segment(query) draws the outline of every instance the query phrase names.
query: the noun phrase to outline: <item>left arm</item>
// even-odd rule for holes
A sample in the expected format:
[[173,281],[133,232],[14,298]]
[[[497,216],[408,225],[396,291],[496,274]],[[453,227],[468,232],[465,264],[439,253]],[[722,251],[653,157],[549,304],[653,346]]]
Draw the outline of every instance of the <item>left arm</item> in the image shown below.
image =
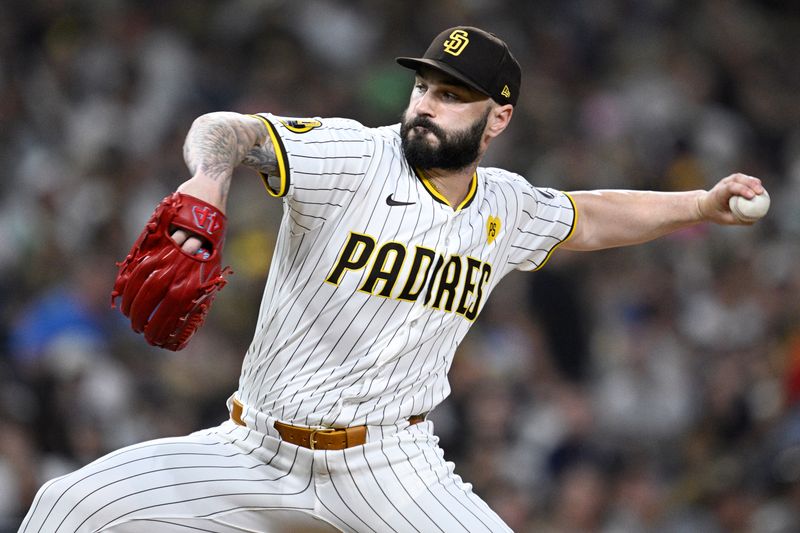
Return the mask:
[[575,229],[571,237],[561,245],[565,249],[583,251],[617,247],[647,242],[682,228],[703,222],[711,222],[728,225],[747,225],[734,217],[730,210],[728,202],[731,196],[738,195],[749,199],[765,191],[760,180],[743,174],[734,174],[723,179],[708,191],[665,192],[622,190],[579,191],[570,193],[576,205],[578,216]]

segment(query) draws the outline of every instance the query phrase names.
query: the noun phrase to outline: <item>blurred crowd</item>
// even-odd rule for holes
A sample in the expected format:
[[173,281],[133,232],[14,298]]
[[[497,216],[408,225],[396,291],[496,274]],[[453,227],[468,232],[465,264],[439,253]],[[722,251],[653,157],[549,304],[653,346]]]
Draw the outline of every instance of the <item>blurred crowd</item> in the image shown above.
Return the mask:
[[0,15],[0,480],[0,533],[15,531],[40,484],[123,445],[215,425],[226,418],[225,398],[236,388],[241,359],[250,342],[282,204],[266,196],[256,174],[239,169],[232,184],[226,260],[235,272],[203,328],[183,352],[169,353],[149,347],[109,305],[116,260],[122,259],[157,202],[188,177],[180,147],[194,117],[209,111],[270,112],[288,116],[345,116],[374,126],[398,122],[413,80],[393,57],[421,54],[438,31],[457,24],[474,24],[503,36],[523,66],[522,94],[509,130],[493,145],[485,162],[520,173],[533,183],[569,190],[599,188],[678,190],[706,188],[735,170],[760,177],[772,195],[769,217],[751,227],[696,227],[638,247],[582,254],[559,251],[538,273],[513,273],[498,289],[458,352],[451,371],[452,395],[432,415],[447,458],[515,531],[628,533],[705,532],[789,533],[800,530],[800,273],[800,73],[800,6],[793,2],[728,0],[472,0],[414,1],[166,0],[4,0]]

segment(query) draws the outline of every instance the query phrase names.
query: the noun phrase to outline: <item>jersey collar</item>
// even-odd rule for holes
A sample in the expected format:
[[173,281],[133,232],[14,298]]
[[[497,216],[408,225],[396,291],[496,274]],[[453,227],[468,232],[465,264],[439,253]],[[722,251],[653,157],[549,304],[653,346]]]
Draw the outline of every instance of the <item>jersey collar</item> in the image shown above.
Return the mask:
[[475,198],[478,187],[477,171],[473,174],[469,190],[465,198],[459,205],[454,207],[450,205],[447,199],[438,191],[430,180],[420,168],[413,168],[417,177],[423,185],[427,192],[439,203],[452,207],[455,212],[459,211],[469,206]]

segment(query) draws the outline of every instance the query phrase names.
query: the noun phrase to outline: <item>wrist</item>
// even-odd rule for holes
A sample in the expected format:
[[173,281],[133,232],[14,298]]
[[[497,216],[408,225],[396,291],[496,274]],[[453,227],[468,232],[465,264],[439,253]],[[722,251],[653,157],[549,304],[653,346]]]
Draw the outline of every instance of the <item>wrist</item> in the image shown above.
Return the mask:
[[709,220],[707,206],[704,205],[708,196],[707,191],[700,190],[696,192],[694,200],[694,219],[698,222],[703,222]]
[[217,181],[206,177],[201,171],[191,178],[180,185],[177,189],[178,192],[192,196],[212,205],[224,213],[226,211],[227,193],[227,188],[225,188]]

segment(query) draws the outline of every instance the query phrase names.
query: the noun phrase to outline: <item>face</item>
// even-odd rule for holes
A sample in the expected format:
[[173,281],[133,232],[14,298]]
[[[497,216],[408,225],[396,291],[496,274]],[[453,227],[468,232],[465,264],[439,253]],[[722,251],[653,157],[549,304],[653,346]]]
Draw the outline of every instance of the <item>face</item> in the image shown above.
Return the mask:
[[492,105],[487,97],[432,69],[423,69],[417,76],[409,106],[402,117],[401,130],[401,141],[405,156],[412,166],[424,169],[460,170],[478,160],[484,148],[484,136]]

